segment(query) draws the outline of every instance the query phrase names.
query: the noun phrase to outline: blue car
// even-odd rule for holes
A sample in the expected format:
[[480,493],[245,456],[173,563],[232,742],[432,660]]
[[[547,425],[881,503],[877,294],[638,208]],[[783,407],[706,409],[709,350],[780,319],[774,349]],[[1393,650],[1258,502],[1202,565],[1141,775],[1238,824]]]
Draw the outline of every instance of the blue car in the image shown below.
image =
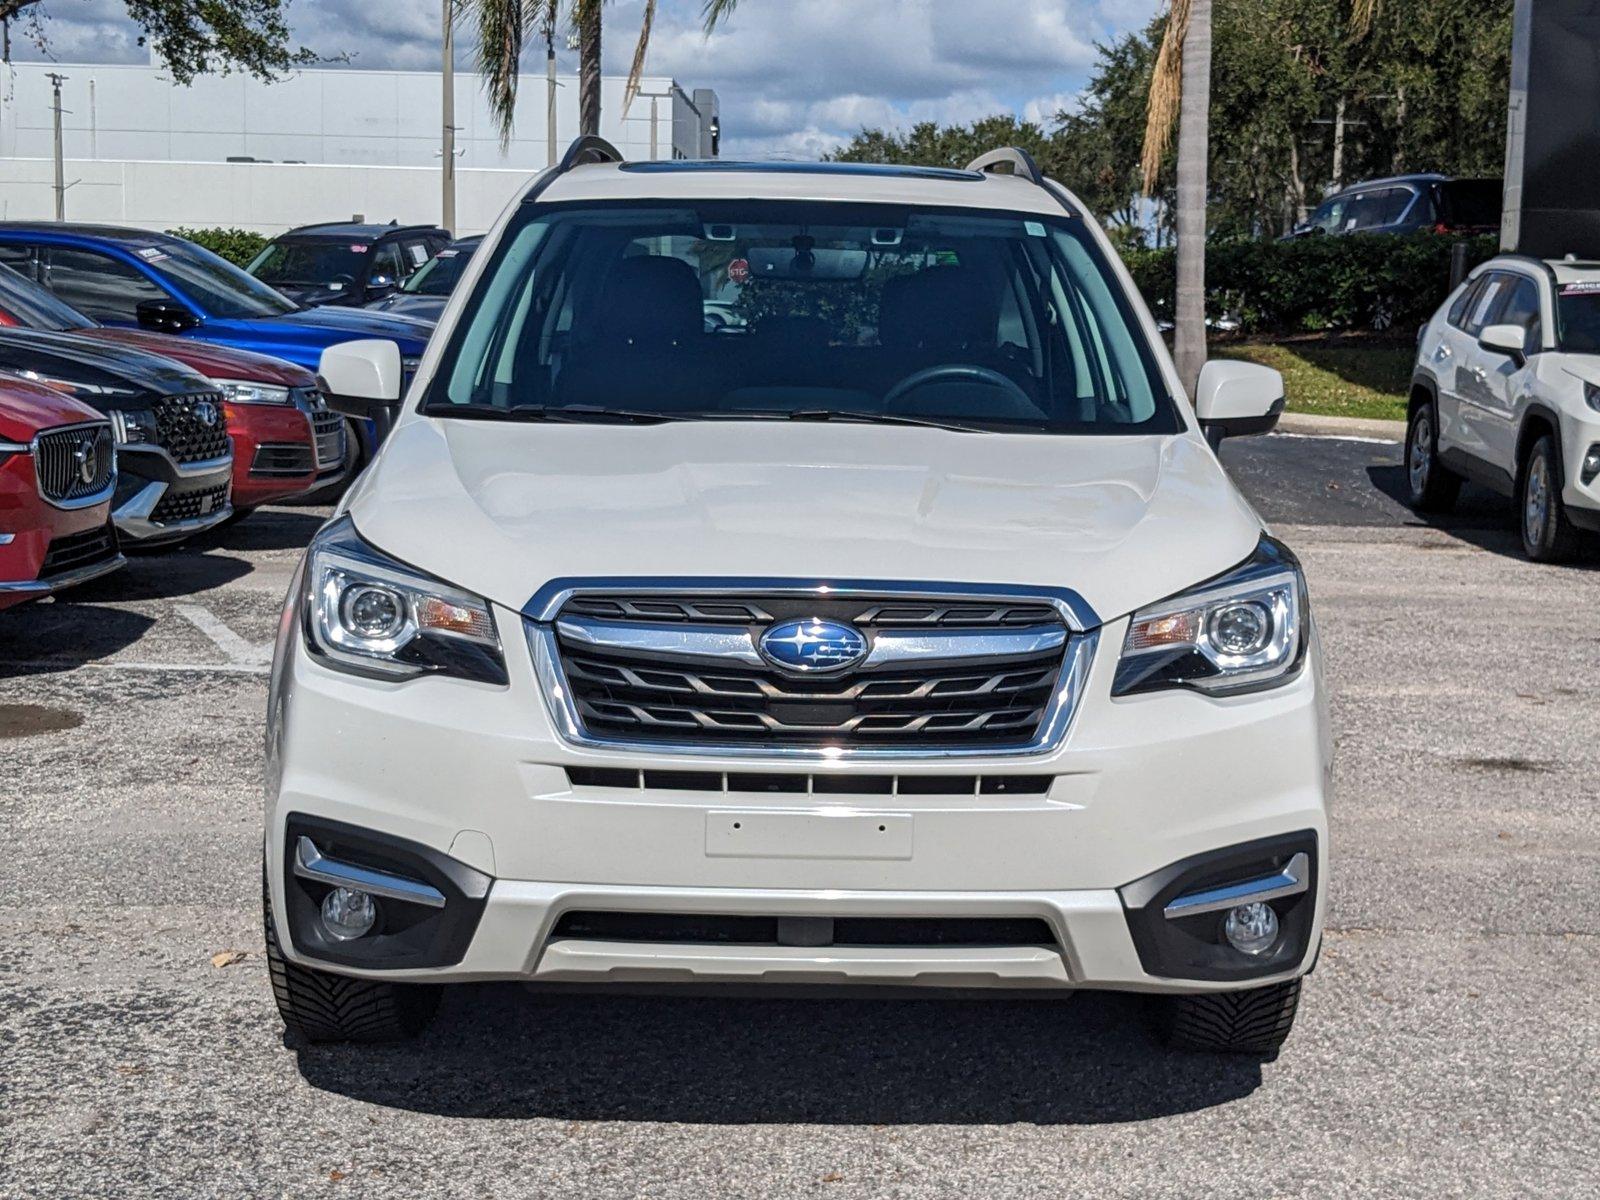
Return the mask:
[[[140,327],[274,356],[317,370],[325,347],[365,337],[392,340],[398,344],[408,379],[423,351],[432,328],[431,323],[358,308],[304,308],[239,268],[192,242],[160,233],[108,226],[43,223],[0,222],[0,261],[46,287],[69,304],[110,326]],[[330,405],[354,417],[365,459],[387,428],[389,413],[329,396]]]

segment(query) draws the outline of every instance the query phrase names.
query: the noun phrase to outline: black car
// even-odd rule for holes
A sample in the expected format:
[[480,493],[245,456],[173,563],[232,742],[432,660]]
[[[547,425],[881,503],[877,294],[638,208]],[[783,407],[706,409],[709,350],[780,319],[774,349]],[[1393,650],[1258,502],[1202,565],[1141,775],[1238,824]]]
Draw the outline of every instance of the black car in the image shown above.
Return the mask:
[[252,275],[303,306],[334,305],[358,307],[393,293],[423,268],[452,239],[447,230],[425,225],[330,223],[298,227],[274,238],[245,269]]
[[213,382],[174,360],[74,334],[8,328],[0,331],[0,369],[59,389],[110,417],[117,444],[118,482],[112,501],[112,517],[124,542],[158,544],[175,541],[220,524],[231,515],[232,452],[222,396]]
[[457,240],[441,250],[405,282],[400,289],[381,299],[369,302],[366,308],[436,322],[470,259],[482,241],[482,235]]
[[1297,226],[1288,237],[1328,234],[1370,233],[1402,234],[1426,231],[1464,235],[1495,232],[1499,230],[1502,204],[1502,181],[1495,179],[1455,179],[1433,173],[1385,178],[1364,182],[1342,189],[1324,200],[1306,221]]

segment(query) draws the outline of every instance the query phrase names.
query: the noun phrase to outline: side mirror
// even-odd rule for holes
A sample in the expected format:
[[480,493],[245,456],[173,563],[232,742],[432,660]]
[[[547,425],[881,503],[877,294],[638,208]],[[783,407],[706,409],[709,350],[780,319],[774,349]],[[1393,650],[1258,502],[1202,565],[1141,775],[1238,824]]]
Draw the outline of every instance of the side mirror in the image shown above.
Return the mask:
[[138,301],[135,307],[136,318],[140,327],[169,333],[178,333],[201,324],[199,318],[184,305],[172,299]]
[[351,415],[370,416],[373,406],[392,407],[400,402],[402,390],[402,360],[398,344],[390,340],[365,339],[341,343],[327,348],[322,352],[318,372],[319,387],[330,399],[330,406]]
[[1510,357],[1519,368],[1526,360],[1525,350],[1526,334],[1522,327],[1511,324],[1486,325],[1480,332],[1478,339],[1479,346],[1488,351]]
[[1196,388],[1195,412],[1207,439],[1214,449],[1227,437],[1269,433],[1277,424],[1285,403],[1284,383],[1279,371],[1253,363],[1225,360],[1210,360],[1203,365]]

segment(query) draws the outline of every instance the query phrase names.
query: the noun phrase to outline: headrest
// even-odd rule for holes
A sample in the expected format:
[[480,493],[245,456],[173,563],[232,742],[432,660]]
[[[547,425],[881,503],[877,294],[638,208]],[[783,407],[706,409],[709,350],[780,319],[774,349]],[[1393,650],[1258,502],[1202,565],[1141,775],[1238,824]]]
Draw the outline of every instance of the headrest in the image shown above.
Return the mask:
[[687,341],[703,331],[704,319],[700,284],[694,269],[682,259],[664,256],[636,256],[623,259],[611,269],[600,294],[599,324],[606,332],[606,341],[653,345]]
[[998,318],[973,270],[959,266],[938,266],[891,278],[884,286],[878,325],[879,344],[902,349],[958,349],[970,346],[994,346]]

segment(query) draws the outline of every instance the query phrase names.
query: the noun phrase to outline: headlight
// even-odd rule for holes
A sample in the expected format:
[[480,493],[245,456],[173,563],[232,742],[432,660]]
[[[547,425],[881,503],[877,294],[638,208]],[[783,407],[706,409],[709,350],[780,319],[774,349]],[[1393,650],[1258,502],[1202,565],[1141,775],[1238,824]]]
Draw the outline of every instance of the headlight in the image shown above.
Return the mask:
[[1600,386],[1584,381],[1583,387],[1585,400],[1592,409],[1600,412]]
[[238,380],[218,379],[214,381],[221,390],[225,399],[231,402],[245,404],[262,404],[287,405],[291,403],[290,388],[269,384]]
[[360,539],[349,517],[343,517],[322,529],[310,544],[305,611],[307,647],[329,666],[363,675],[402,679],[437,672],[503,686],[508,682],[502,651],[487,602],[386,556]]
[[109,414],[112,425],[115,441],[120,444],[158,443],[158,436],[154,414],[148,410],[133,410],[113,409]]
[[1136,612],[1130,621],[1113,686],[1113,696],[1173,687],[1190,687],[1218,694],[1271,687],[1288,680],[1303,659],[1307,613],[1303,577],[1292,554],[1278,542],[1264,537],[1254,555],[1240,566],[1189,591]]

